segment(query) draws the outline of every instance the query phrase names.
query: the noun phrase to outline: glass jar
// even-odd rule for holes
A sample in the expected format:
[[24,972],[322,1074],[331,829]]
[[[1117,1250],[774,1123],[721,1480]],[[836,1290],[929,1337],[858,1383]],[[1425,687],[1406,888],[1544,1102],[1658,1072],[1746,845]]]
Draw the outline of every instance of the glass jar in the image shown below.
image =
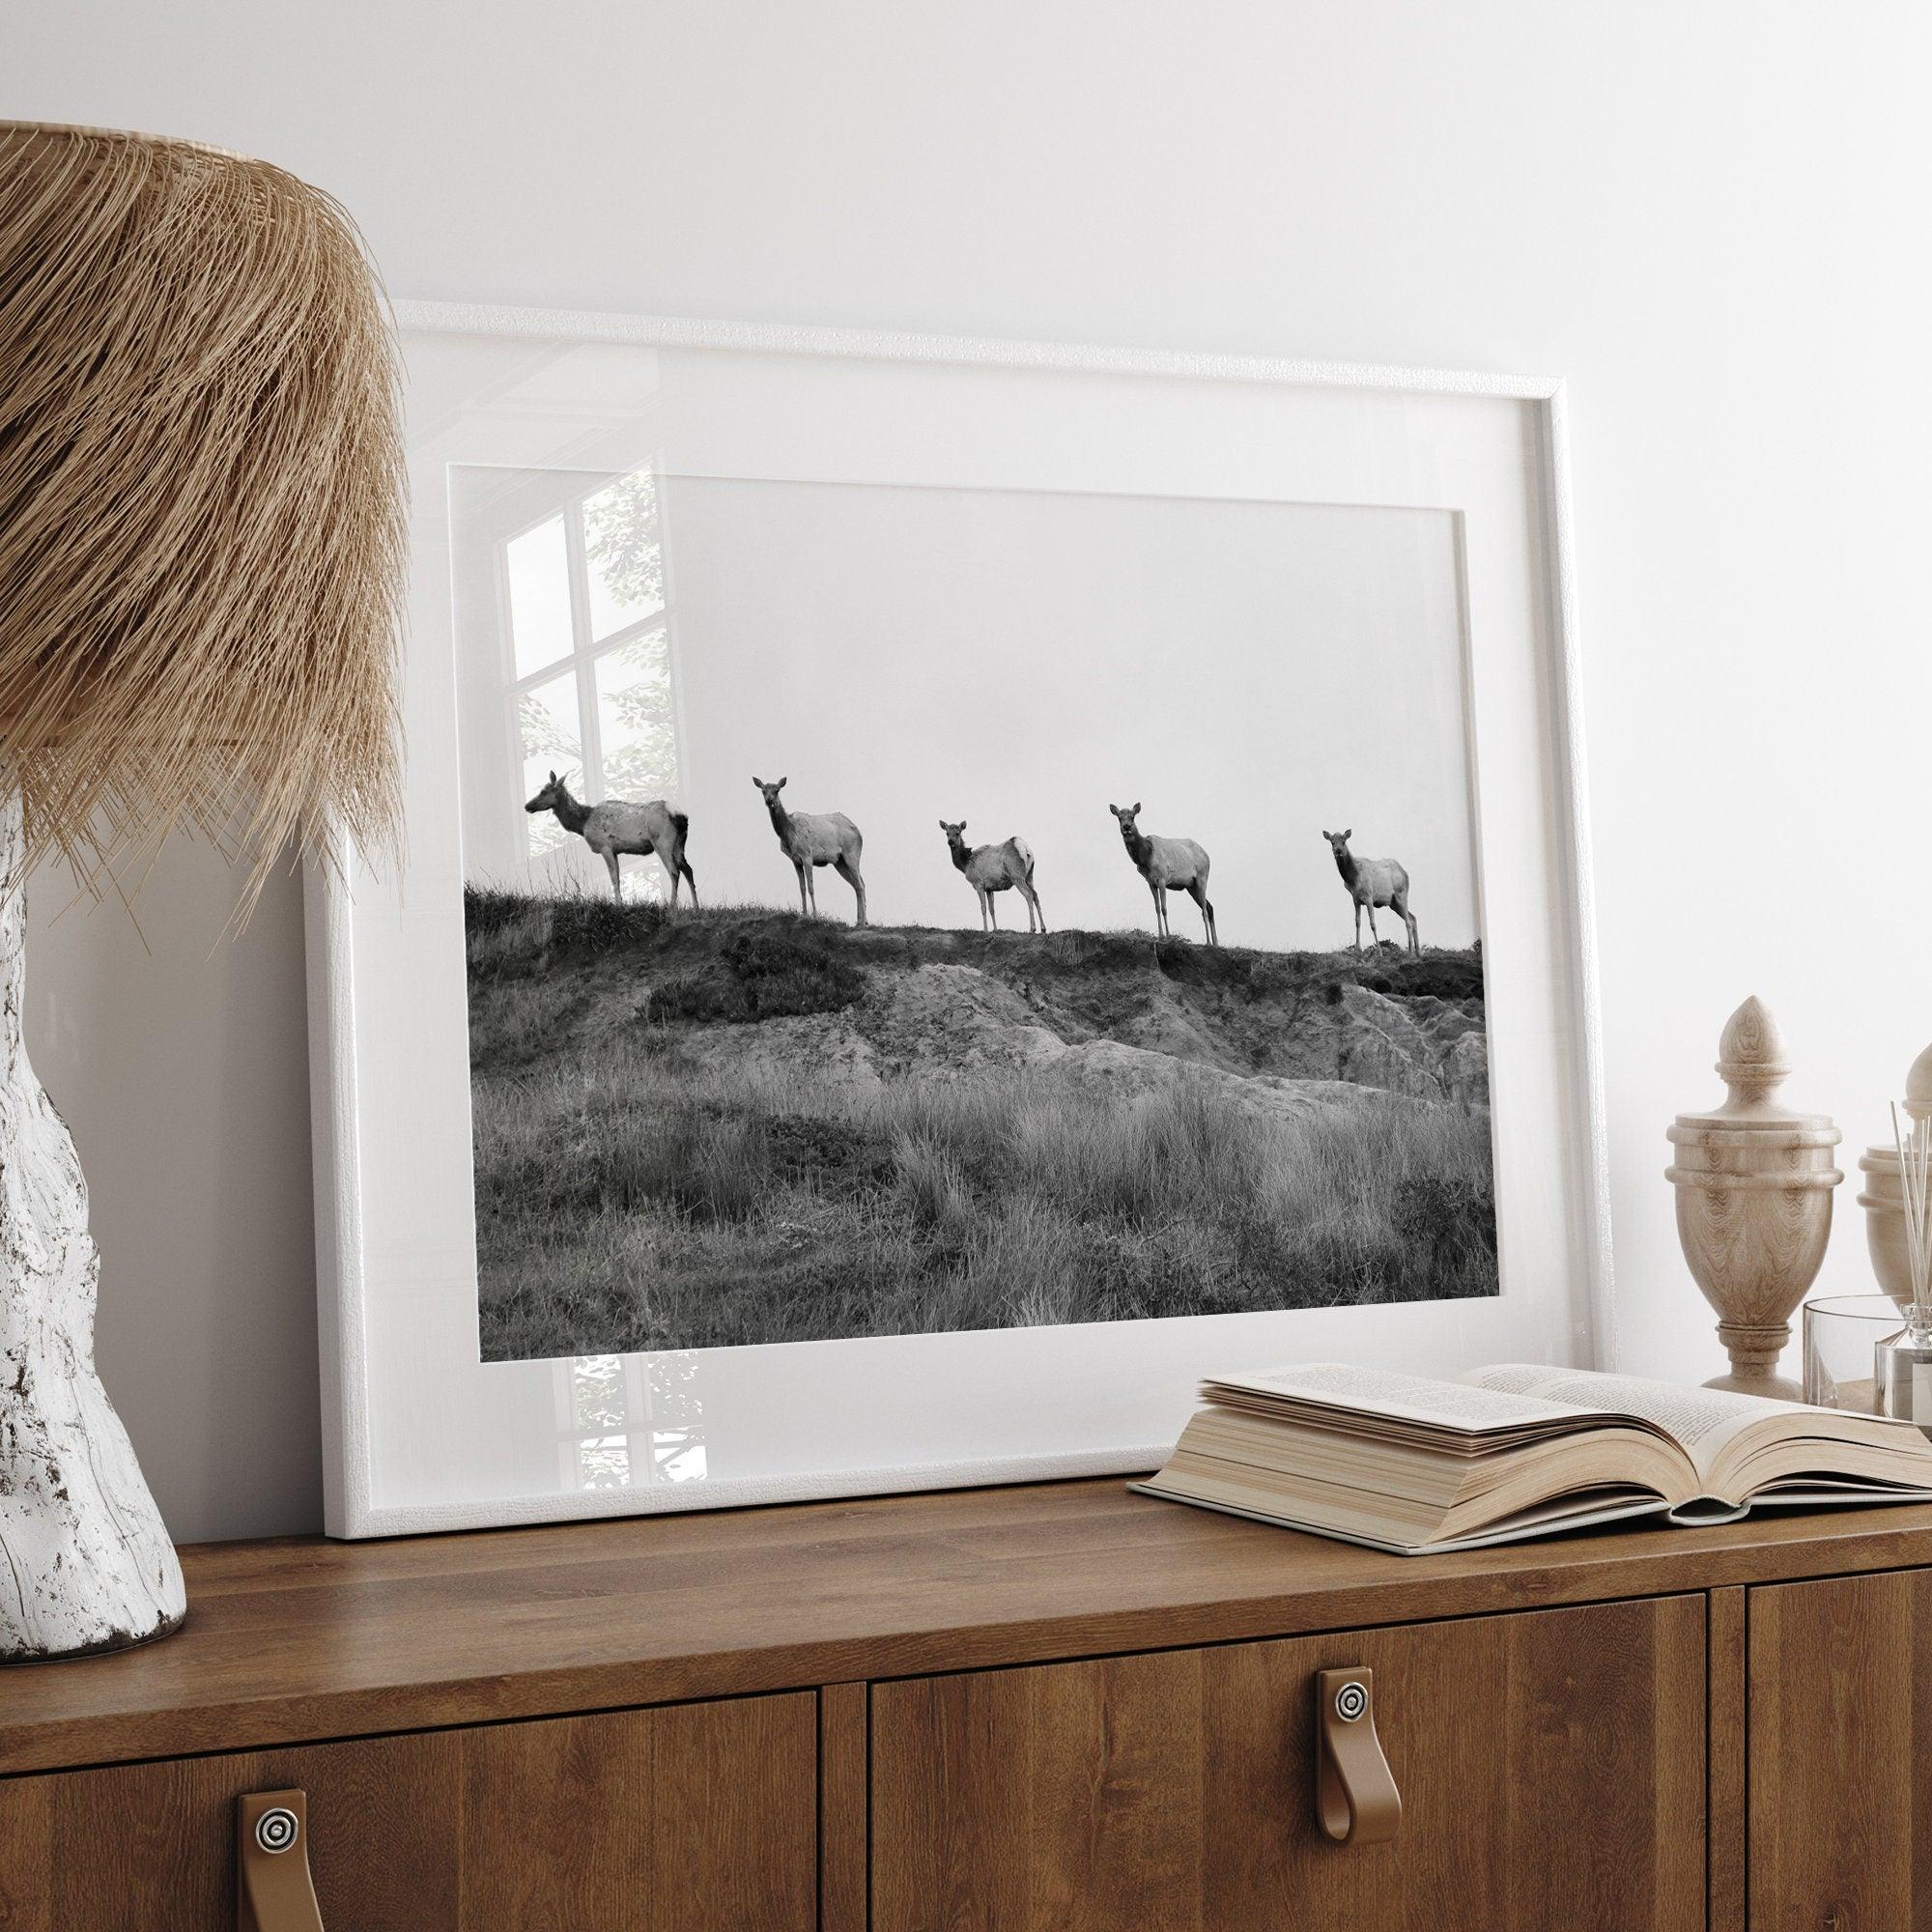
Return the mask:
[[1806,1303],[1803,1311],[1804,1400],[1822,1406],[1870,1413],[1879,1412],[1874,1364],[1877,1345],[1902,1337],[1904,1324],[1898,1306],[1886,1294],[1822,1296]]

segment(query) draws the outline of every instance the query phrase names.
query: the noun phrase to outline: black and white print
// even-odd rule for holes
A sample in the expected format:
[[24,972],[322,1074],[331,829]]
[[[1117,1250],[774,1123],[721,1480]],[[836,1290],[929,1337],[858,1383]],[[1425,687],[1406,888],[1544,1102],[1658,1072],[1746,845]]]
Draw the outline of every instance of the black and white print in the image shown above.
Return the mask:
[[660,476],[646,466],[627,475],[469,469],[452,479],[480,1336],[493,1360],[1492,1295],[1497,1288],[1484,985],[1455,524],[1445,513],[1236,501]]

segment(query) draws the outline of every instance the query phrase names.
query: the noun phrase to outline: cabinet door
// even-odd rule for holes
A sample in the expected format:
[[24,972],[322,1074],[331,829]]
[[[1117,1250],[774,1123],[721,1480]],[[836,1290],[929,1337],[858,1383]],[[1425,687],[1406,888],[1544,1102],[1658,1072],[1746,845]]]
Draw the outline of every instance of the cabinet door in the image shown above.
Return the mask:
[[[873,1702],[873,1932],[1277,1932],[1298,1925],[1329,1932],[1690,1932],[1704,1925],[1704,1601],[1683,1597],[881,1684]],[[1313,1680],[1321,1669],[1372,1667],[1377,1727],[1405,1806],[1395,1839],[1377,1845],[1333,1844],[1316,1825]]]
[[1753,1932],[1856,1928],[1856,1932],[1920,1932],[1932,1927],[1932,1797],[1922,1768],[1932,1746],[1932,1693],[1920,1641],[1932,1613],[1932,1572],[1915,1571],[1753,1588],[1748,1606],[1747,1716],[1750,1924]]
[[234,1798],[246,1792],[301,1787],[308,1795],[308,1854],[325,1928],[334,1932],[808,1932],[816,1923],[815,1699],[803,1693],[0,1780],[0,1924],[10,1932],[218,1932],[235,1924]]

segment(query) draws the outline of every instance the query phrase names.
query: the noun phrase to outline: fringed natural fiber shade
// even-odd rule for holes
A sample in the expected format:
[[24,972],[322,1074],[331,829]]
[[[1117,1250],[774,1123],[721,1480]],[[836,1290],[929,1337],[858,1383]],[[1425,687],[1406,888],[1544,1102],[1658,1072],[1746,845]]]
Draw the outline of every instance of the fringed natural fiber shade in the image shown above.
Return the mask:
[[381,296],[354,227],[333,200],[272,166],[191,144],[107,131],[0,123],[0,778],[22,793],[27,865],[57,848],[95,885],[116,859],[184,826],[255,857],[250,896],[292,839],[333,859],[338,831],[367,850],[388,846],[398,826],[400,753],[395,682],[406,538],[398,360]]

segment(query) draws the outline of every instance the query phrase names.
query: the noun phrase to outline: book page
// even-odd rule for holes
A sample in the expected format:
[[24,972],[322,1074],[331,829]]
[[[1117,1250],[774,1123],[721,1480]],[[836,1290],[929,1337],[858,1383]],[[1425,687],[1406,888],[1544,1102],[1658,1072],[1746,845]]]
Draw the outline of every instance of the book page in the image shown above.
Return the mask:
[[1203,1392],[1211,1401],[1223,1390],[1385,1416],[1454,1431],[1480,1433],[1559,1421],[1596,1420],[1596,1405],[1468,1380],[1441,1380],[1347,1364],[1307,1364],[1258,1374],[1209,1378]]
[[1198,1493],[1167,1486],[1157,1477],[1127,1484],[1129,1491],[1406,1556],[1473,1549],[1635,1518],[1663,1516],[1667,1506],[1651,1496],[1629,1497],[1612,1489],[1571,1497],[1553,1516],[1531,1510],[1479,1533],[1426,1542],[1404,1540],[1352,1524],[1338,1523],[1234,1498]]
[[1700,1474],[1707,1476],[1728,1443],[1743,1431],[1764,1421],[1790,1423],[1803,1406],[1765,1398],[1607,1373],[1527,1364],[1501,1364],[1471,1371],[1465,1378],[1470,1385],[1492,1391],[1562,1402],[1647,1420],[1685,1448]]

